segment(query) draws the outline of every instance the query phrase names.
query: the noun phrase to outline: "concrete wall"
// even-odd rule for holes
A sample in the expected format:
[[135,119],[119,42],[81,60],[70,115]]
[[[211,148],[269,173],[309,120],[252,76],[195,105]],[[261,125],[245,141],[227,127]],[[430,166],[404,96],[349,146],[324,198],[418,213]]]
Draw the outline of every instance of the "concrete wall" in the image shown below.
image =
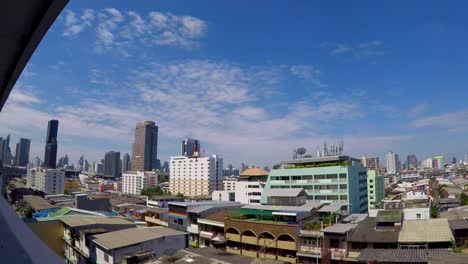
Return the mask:
[[110,202],[108,198],[93,199],[89,199],[86,195],[77,195],[75,199],[76,199],[76,208],[85,210],[94,211],[111,211],[111,206]]
[[[430,209],[429,207],[427,208],[408,208],[403,210],[404,218],[404,220],[411,220],[426,219],[430,219]],[[420,214],[420,218],[417,217],[417,214]]]
[[63,255],[63,248],[64,242],[62,238],[64,230],[63,223],[59,220],[50,221],[36,222],[27,223],[28,227],[52,250],[59,255]]

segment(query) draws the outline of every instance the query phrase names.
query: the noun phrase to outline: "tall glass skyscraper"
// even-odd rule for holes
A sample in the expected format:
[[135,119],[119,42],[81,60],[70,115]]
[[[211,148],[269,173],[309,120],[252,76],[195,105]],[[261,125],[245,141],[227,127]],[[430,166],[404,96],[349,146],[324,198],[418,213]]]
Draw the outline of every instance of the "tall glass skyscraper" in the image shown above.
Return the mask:
[[119,177],[121,173],[120,170],[120,152],[110,151],[105,153],[104,166],[104,174],[105,176],[114,177],[114,178]]
[[150,171],[154,169],[158,169],[157,160],[158,128],[153,121],[144,121],[136,124],[135,135],[135,140],[133,146],[131,165],[131,171]]
[[46,141],[44,160],[44,167],[49,168],[55,169],[56,168],[57,158],[57,141],[58,129],[59,121],[57,120],[50,120],[48,123],[48,127]]
[[186,157],[190,157],[194,156],[195,153],[199,153],[197,154],[200,155],[200,146],[199,141],[194,139],[188,138],[186,138],[186,139],[182,141],[181,148],[181,155]]
[[20,138],[20,139],[16,146],[15,163],[18,166],[25,166],[27,165],[29,161],[30,143],[30,139]]

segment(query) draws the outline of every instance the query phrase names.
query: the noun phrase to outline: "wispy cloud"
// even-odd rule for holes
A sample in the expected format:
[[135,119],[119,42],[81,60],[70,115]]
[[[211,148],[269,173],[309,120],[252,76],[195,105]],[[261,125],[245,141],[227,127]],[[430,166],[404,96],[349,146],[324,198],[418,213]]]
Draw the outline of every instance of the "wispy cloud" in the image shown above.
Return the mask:
[[414,118],[421,115],[429,110],[429,104],[425,103],[419,103],[413,106],[413,107],[409,109],[408,113],[408,117]]
[[383,42],[381,41],[375,40],[373,41],[355,44],[335,43],[331,43],[325,42],[321,44],[321,47],[327,49],[330,55],[335,56],[349,56],[353,58],[358,60],[365,59],[382,56],[385,54],[382,50]]
[[418,128],[429,127],[441,127],[456,130],[468,130],[468,109],[457,111],[423,117],[414,120],[413,125]]
[[290,67],[290,69],[291,73],[296,76],[303,79],[307,80],[320,87],[326,87],[327,85],[323,83],[319,80],[319,77],[321,73],[320,70],[315,67],[311,65],[294,65]]
[[70,10],[65,10],[65,15],[63,21],[64,25],[63,36],[68,37],[73,37],[84,31],[87,28],[91,26],[95,18],[95,14],[94,10],[90,9],[84,9],[80,17],[74,12]]
[[101,10],[85,9],[79,17],[74,11],[66,10],[66,14],[62,20],[64,26],[63,35],[67,37],[74,37],[83,32],[88,28],[94,28],[96,37],[95,46],[95,50],[100,53],[114,51],[123,56],[130,56],[136,45],[151,46],[170,46],[190,49],[198,45],[198,40],[205,35],[207,28],[206,22],[198,18],[185,15],[180,16],[175,14],[152,11],[145,15],[134,11],[124,11],[113,8],[106,8]]

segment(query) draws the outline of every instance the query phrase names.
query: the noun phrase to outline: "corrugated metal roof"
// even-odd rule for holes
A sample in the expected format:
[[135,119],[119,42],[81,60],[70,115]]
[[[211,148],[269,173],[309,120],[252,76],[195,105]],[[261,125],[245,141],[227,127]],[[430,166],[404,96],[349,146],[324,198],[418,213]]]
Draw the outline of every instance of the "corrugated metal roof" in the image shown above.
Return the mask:
[[312,209],[317,208],[323,204],[321,203],[307,203],[301,206],[284,206],[264,205],[252,204],[246,205],[241,208],[246,209],[267,210],[276,211],[297,212],[310,212]]
[[448,252],[447,249],[387,249],[365,248],[356,259],[360,262],[366,262],[375,261],[379,263],[427,263],[427,256],[428,252],[435,254],[443,254]]
[[71,217],[60,219],[63,223],[71,227],[75,227],[91,225],[96,224],[105,224],[126,225],[130,225],[135,224],[131,221],[123,218],[115,217],[83,217],[79,216],[81,217]]
[[340,204],[328,204],[330,205],[326,205],[319,209],[318,212],[325,212],[334,213],[339,212],[344,205]]
[[400,231],[398,242],[403,243],[426,242],[448,242],[454,239],[447,219],[426,219],[424,220],[408,220],[403,222],[401,233]]
[[109,250],[128,246],[168,236],[184,235],[187,233],[180,231],[164,227],[141,227],[139,228],[132,228],[96,235],[94,237],[94,242]]
[[333,233],[344,234],[348,232],[357,226],[357,224],[344,224],[338,223],[336,224],[335,224],[322,230],[322,232],[327,233]]

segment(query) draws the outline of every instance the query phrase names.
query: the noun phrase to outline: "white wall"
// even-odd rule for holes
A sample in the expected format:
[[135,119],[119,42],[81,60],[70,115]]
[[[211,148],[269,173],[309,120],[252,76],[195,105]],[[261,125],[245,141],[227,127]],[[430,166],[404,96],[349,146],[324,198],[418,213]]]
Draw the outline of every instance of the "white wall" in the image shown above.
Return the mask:
[[[413,220],[426,219],[430,219],[430,208],[409,208],[403,210],[404,218],[404,220]],[[417,214],[420,214],[420,218],[417,217]]]
[[[252,200],[256,200],[260,201],[261,197],[261,195],[263,192],[264,187],[264,183],[262,182],[252,182],[240,180],[240,181],[236,182],[235,197],[235,201],[238,202],[245,204],[257,204],[254,202],[252,202]],[[249,193],[260,193],[260,195],[249,195]],[[249,188],[249,186],[258,186],[258,188]],[[260,202],[256,203],[259,204]]]

